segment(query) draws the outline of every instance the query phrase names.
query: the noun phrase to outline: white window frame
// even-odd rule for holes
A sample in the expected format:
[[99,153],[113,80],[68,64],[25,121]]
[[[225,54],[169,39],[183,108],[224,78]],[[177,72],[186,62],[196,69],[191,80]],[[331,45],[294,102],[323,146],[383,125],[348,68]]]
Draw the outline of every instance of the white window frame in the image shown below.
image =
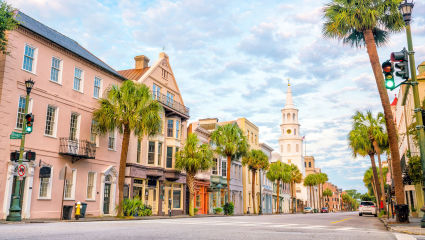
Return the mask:
[[[22,130],[22,128],[18,128],[17,125],[18,117],[19,113],[19,109],[20,99],[22,96],[25,100],[26,98],[26,96],[24,95],[20,95],[19,98],[17,106],[17,112],[15,124],[15,129],[18,130]],[[28,111],[28,113],[32,112],[33,99],[31,97],[29,100]],[[23,123],[24,125],[24,120],[25,116],[23,118]],[[25,110],[25,105],[24,108]],[[25,114],[24,112],[23,114]]]
[[49,184],[47,188],[47,196],[45,197],[40,196],[41,184],[41,178],[39,178],[39,184],[38,195],[38,199],[45,200],[51,200],[52,181],[53,179],[53,166],[48,166],[46,167],[50,167],[51,171],[50,177],[49,180]]
[[[72,114],[76,114],[77,116],[76,130],[75,139],[72,140],[78,140],[80,135],[80,130],[81,116],[80,114],[76,112],[72,112],[70,118],[69,132],[71,129],[71,124]],[[71,134],[68,135],[71,136]]]
[[[108,150],[115,151],[116,151],[116,143],[117,137],[116,130],[112,130],[114,131],[109,132],[108,137]],[[112,133],[114,134],[113,147],[114,148],[110,148],[110,146],[109,142],[111,132]]]
[[[96,147],[99,147],[99,134],[95,134],[95,143]],[[90,142],[92,142],[91,139],[93,133],[92,130],[94,120],[92,120],[90,128]]]
[[[23,51],[23,56],[21,68],[24,71],[31,73],[35,75],[36,73],[37,66],[38,52],[38,48],[31,44],[27,43],[26,42]],[[26,46],[28,46],[34,49],[34,54],[33,58],[32,71],[31,71],[24,69],[25,52]]]
[[49,106],[55,108],[55,113],[54,120],[53,118],[54,123],[52,127],[53,128],[52,133],[52,135],[50,135],[46,134],[46,125],[45,127],[44,136],[51,137],[52,137],[56,138],[57,134],[57,128],[59,108],[56,106],[52,105],[48,105],[46,112],[46,123],[47,121],[47,113],[48,113],[47,111]]
[[[97,193],[96,189],[97,185],[97,172],[91,171],[90,170],[87,174],[87,181],[86,196],[86,200],[89,201],[95,201],[96,197],[96,193]],[[88,198],[88,194],[89,180],[89,175],[90,173],[94,173],[93,180],[93,181],[92,198]]]
[[[101,77],[97,76],[94,77],[93,88],[93,98],[98,99],[102,98],[103,81],[103,79]],[[96,98],[95,93],[96,83],[96,79],[99,79],[99,90],[98,95]]]
[[[84,91],[83,92],[84,86],[84,74],[85,72],[82,68],[78,67],[74,67],[73,84],[72,89],[78,92],[83,93]],[[79,84],[80,89],[76,89],[74,88],[75,84],[75,77],[76,77],[75,73],[76,69],[79,69],[81,71],[80,86]]]
[[[52,62],[54,57],[55,58],[59,60],[60,61],[59,66],[58,76],[58,80],[57,82],[53,80],[52,79],[52,73],[50,70],[50,78],[49,80],[54,83],[61,85],[62,85],[62,80],[63,64],[63,60],[61,58],[54,56],[52,56]],[[51,71],[53,67],[51,64]]]
[[[66,190],[65,188],[64,195],[64,200],[75,200],[75,189],[76,183],[77,169],[72,169],[72,184],[71,193],[71,197],[69,198],[66,197]],[[65,183],[65,187],[67,187],[66,185]]]

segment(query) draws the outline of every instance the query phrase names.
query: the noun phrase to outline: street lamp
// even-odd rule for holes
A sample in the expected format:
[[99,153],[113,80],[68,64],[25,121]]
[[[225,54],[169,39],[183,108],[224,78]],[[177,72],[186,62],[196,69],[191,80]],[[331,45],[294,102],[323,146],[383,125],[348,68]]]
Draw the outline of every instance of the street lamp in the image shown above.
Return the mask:
[[[21,212],[20,201],[21,197],[20,193],[21,185],[21,181],[20,176],[16,178],[15,188],[13,189],[12,200],[12,204],[9,210],[9,214],[6,219],[8,221],[21,221]],[[35,82],[33,80],[29,79],[25,81],[26,93],[27,93],[26,98],[24,112],[24,116],[26,116],[28,112],[28,109],[30,97],[30,93],[33,87]],[[23,162],[23,157],[25,142],[25,136],[27,133],[26,128],[23,122],[22,129],[22,135],[21,139],[19,159],[18,162],[20,166]]]
[[[423,178],[424,180],[425,168],[425,137],[424,126],[422,116],[422,112],[419,94],[415,63],[410,23],[411,19],[412,10],[414,6],[413,0],[404,0],[399,7],[406,25],[406,32],[408,48],[408,52],[410,65],[411,78],[408,84],[412,86],[414,103],[414,109],[416,120],[416,124],[421,161]],[[421,227],[425,229],[425,214],[421,221]],[[421,208],[421,211],[425,212],[425,206]],[[423,182],[423,187],[425,187],[425,182]],[[408,91],[408,86],[405,90]]]

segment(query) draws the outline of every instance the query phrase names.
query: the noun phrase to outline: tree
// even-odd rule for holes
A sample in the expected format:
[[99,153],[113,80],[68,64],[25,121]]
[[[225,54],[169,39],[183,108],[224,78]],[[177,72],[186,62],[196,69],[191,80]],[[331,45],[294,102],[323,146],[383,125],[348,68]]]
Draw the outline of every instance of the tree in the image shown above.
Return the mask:
[[325,173],[318,173],[318,177],[319,191],[320,197],[319,195],[320,201],[320,207],[323,207],[324,203],[323,205],[323,184],[327,182],[329,180],[327,174]]
[[253,208],[254,214],[256,214],[255,199],[255,177],[258,170],[262,169],[266,170],[269,166],[269,162],[268,157],[263,151],[254,149],[250,151],[242,158],[242,164],[248,166],[249,170],[251,170],[252,174],[252,194]]
[[293,211],[291,212],[295,213],[297,211],[297,207],[296,192],[296,184],[298,184],[302,182],[302,174],[298,168],[295,164],[288,165],[288,170],[290,173],[290,184],[291,196],[293,203],[293,208],[292,206]]
[[249,146],[245,137],[241,129],[235,123],[232,123],[221,126],[219,126],[211,133],[211,143],[216,146],[215,151],[219,154],[227,158],[227,202],[230,202],[230,183],[231,165],[231,161],[238,159],[246,154],[248,150]]
[[0,1],[0,51],[4,54],[8,54],[7,47],[8,40],[6,34],[7,31],[10,31],[15,29],[18,25],[18,23],[15,18],[15,9],[10,5],[9,5],[4,1]]
[[270,164],[269,169],[266,175],[266,176],[270,181],[275,182],[276,182],[277,186],[277,193],[276,208],[276,212],[278,213],[280,212],[279,203],[280,198],[279,194],[280,190],[280,184],[281,182],[285,183],[289,183],[291,181],[291,177],[289,172],[284,170],[286,165],[287,167],[287,164],[280,162],[282,161],[278,161]]
[[131,132],[139,138],[148,135],[153,135],[159,132],[161,125],[161,121],[160,114],[163,110],[161,105],[153,99],[147,86],[143,84],[138,84],[126,79],[120,87],[114,85],[108,92],[105,98],[100,99],[100,108],[94,111],[93,118],[96,123],[96,129],[101,135],[117,129],[123,136],[120,160],[118,182],[119,195],[118,216],[122,216],[122,211],[123,193],[125,174],[126,163]]
[[374,182],[375,184],[373,172],[372,169],[372,167],[371,167],[365,172],[364,176],[363,181],[365,185],[368,189],[368,194],[371,195],[375,196],[376,199],[377,193],[376,188]]
[[355,189],[351,189],[349,190],[345,190],[345,192],[353,198],[353,199],[360,200],[361,193],[360,193]]
[[176,159],[175,168],[179,170],[184,170],[186,173],[186,181],[189,191],[189,215],[194,217],[194,204],[195,182],[195,176],[198,172],[203,171],[210,169],[213,163],[213,152],[210,148],[208,144],[203,144],[199,146],[199,141],[197,135],[190,133],[187,138],[184,146],[181,150],[176,153],[175,157]]
[[329,197],[332,197],[333,195],[332,189],[331,191],[328,187],[327,189],[324,190],[322,194],[323,197],[326,197],[326,204],[329,209]]
[[380,62],[377,51],[377,46],[385,44],[388,40],[389,33],[400,32],[404,26],[404,21],[398,9],[401,0],[333,0],[323,8],[325,21],[323,28],[323,34],[325,37],[343,40],[344,43],[357,47],[366,46],[381,101],[384,111],[385,119],[392,159],[393,175],[395,186],[397,204],[403,204],[405,203],[399,152],[397,137],[397,133],[394,122],[387,91],[384,85],[384,79]]
[[314,209],[316,208],[315,199],[314,195],[315,195],[313,191],[313,187],[317,185],[318,181],[317,175],[315,174],[309,174],[311,175],[307,175],[304,179],[304,186],[308,186],[310,190],[310,198],[312,206],[310,206]]

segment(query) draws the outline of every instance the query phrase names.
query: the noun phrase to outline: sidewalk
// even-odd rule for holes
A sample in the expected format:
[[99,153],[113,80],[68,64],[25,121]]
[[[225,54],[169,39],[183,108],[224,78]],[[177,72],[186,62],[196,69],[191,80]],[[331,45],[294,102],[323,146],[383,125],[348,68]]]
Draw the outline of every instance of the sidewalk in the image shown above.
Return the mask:
[[421,220],[421,218],[415,218],[409,217],[409,223],[396,223],[396,219],[390,218],[391,219],[384,218],[380,218],[381,222],[382,221],[389,231],[396,232],[404,233],[414,235],[425,235],[425,228],[421,228],[420,224]]

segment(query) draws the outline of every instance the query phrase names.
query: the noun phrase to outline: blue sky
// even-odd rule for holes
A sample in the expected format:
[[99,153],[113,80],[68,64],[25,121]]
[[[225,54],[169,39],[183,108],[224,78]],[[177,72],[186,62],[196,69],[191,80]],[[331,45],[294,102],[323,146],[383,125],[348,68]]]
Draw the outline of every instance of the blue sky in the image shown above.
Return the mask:
[[[307,155],[313,155],[322,171],[328,174],[331,182],[345,189],[353,188],[365,191],[362,180],[363,173],[370,165],[370,159],[353,159],[347,145],[346,136],[351,127],[350,118],[356,110],[382,111],[366,49],[354,49],[335,40],[324,39],[321,35],[323,5],[330,1],[308,0],[264,0],[260,1],[238,0],[231,1],[223,0],[208,1],[204,0],[117,1],[75,0],[58,1],[40,0],[14,0],[8,2],[25,13],[56,30],[72,38],[117,70],[134,68],[134,56],[144,54],[154,62],[164,47],[168,54],[186,106],[191,107],[191,121],[209,117],[218,117],[221,122],[245,116],[260,128],[260,141],[265,142],[277,150],[281,119],[280,110],[284,106],[287,78],[291,79],[294,101],[298,108],[302,134],[307,138]],[[425,60],[425,3],[417,1],[414,11],[412,26],[417,65]],[[382,61],[389,58],[390,52],[401,50],[405,45],[405,33],[393,34],[389,43],[378,51]],[[390,98],[393,99],[395,92],[389,92]]]

